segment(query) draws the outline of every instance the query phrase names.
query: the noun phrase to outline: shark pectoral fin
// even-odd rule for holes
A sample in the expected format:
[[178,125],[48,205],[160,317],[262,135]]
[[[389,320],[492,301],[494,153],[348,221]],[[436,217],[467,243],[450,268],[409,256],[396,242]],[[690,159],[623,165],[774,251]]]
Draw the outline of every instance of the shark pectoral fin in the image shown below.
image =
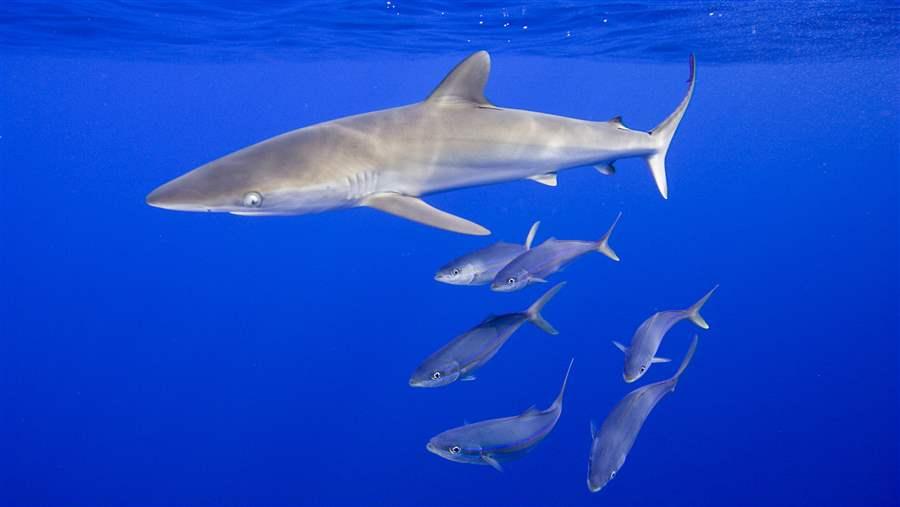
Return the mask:
[[622,352],[627,354],[628,348],[623,344],[617,341],[612,341],[613,345],[617,348]]
[[463,381],[472,381],[476,380],[476,377],[473,375],[469,375],[462,377],[458,380]]
[[546,173],[528,177],[528,179],[547,186],[556,187],[558,183],[556,173]]
[[596,165],[594,166],[595,170],[600,173],[607,176],[611,176],[615,174],[616,170],[612,162],[611,163]]
[[481,454],[481,458],[484,462],[492,467],[499,472],[503,472],[503,468],[497,460],[490,456],[486,454]]
[[662,357],[653,357],[651,360],[651,364],[672,362],[671,361],[671,359]]
[[441,229],[464,234],[475,235],[490,235],[489,230],[473,222],[440,210],[431,206],[419,198],[390,192],[385,192],[371,195],[362,200],[361,205],[377,209],[384,212],[410,220]]
[[549,283],[548,281],[542,278],[532,278],[528,281],[535,283]]

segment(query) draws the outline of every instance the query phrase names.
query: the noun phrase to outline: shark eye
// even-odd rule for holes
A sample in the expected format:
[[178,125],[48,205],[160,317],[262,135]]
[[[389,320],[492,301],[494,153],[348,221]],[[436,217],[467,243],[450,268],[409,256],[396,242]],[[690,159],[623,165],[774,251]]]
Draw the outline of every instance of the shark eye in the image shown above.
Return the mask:
[[449,451],[450,453],[455,455],[460,453],[461,452],[461,448],[458,446],[453,446],[449,448]]
[[260,193],[255,191],[250,191],[243,196],[242,202],[243,206],[251,208],[256,208],[262,205],[262,197]]
[[516,283],[516,278],[512,277],[511,277],[507,280],[507,284],[510,285],[512,285]]
[[614,479],[616,475],[616,471],[612,471],[609,478],[610,480]]
[[640,372],[643,373],[645,372],[646,368],[645,364],[644,366],[643,364],[640,368]]
[[452,275],[456,276],[460,274],[460,270],[458,268],[454,268],[452,271]]
[[442,375],[440,371],[434,371],[431,377],[433,381],[434,380],[438,380],[440,379]]

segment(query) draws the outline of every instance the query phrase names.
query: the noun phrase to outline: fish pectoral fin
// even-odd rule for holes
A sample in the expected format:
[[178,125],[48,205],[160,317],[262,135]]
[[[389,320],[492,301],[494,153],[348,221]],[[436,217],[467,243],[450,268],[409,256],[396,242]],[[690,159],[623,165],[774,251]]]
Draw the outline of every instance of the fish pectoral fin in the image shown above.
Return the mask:
[[363,199],[360,205],[377,209],[384,212],[433,227],[458,233],[481,236],[490,234],[489,230],[473,222],[435,208],[419,198],[392,192],[384,192],[370,195]]
[[612,341],[613,345],[617,348],[622,352],[627,354],[628,348],[623,344],[617,341]]
[[458,380],[463,381],[472,381],[476,380],[476,377],[473,375],[469,375],[462,377]]
[[659,357],[653,357],[651,361],[651,364],[662,363],[667,363],[673,361],[669,358]]
[[528,179],[547,186],[556,187],[558,184],[557,177],[556,173],[546,173],[528,177]]
[[616,173],[616,169],[611,161],[610,163],[597,165],[594,166],[595,170],[600,173],[607,176],[611,176]]
[[503,469],[499,462],[494,458],[486,454],[481,454],[481,458],[484,462],[492,467],[499,472],[503,472]]

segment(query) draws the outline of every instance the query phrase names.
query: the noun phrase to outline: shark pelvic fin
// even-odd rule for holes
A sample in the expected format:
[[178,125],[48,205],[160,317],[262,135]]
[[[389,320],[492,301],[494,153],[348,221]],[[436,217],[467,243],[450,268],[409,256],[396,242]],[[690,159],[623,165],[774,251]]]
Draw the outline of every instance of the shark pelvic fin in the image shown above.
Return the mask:
[[432,207],[424,201],[416,197],[389,192],[384,192],[371,195],[363,199],[360,205],[377,209],[384,212],[433,227],[459,233],[473,235],[490,235],[489,230],[473,222]]
[[484,96],[484,89],[489,76],[491,63],[489,54],[485,51],[480,51],[471,55],[461,62],[448,74],[428,97],[425,102],[443,104],[463,104],[467,103],[490,108],[495,108]]
[[528,177],[528,179],[547,186],[556,187],[558,183],[556,173],[546,173]]
[[613,164],[613,161],[608,163],[594,166],[595,170],[601,174],[608,176],[612,176],[616,173],[616,169]]

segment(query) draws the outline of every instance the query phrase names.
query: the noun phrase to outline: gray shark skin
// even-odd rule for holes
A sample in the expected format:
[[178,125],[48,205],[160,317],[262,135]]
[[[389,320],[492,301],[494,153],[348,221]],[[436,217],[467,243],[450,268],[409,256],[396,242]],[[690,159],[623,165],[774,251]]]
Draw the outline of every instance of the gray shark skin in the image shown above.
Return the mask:
[[623,371],[623,377],[626,383],[632,383],[644,375],[653,363],[669,362],[669,359],[656,357],[656,353],[663,339],[667,333],[674,325],[683,320],[689,320],[702,329],[709,329],[709,325],[700,314],[700,310],[718,287],[718,284],[688,309],[658,312],[647,319],[639,326],[632,338],[630,347],[614,341],[613,344],[623,352],[625,356]]
[[468,285],[472,286],[489,284],[503,267],[530,248],[540,222],[534,223],[529,231],[524,245],[513,244],[501,241],[452,260],[439,269],[433,278],[437,281],[453,285]]
[[545,438],[553,429],[557,423],[562,411],[562,402],[567,382],[574,360],[571,360],[559,393],[549,408],[542,410],[531,407],[520,415],[483,421],[458,427],[441,433],[430,439],[426,446],[427,450],[445,459],[455,462],[490,466],[502,472],[502,462],[521,457]]
[[649,133],[626,128],[618,117],[602,123],[494,106],[483,96],[490,69],[489,53],[480,50],[458,64],[423,102],[329,121],[285,133],[207,163],[155,189],[145,199],[149,205],[172,210],[222,212],[248,216],[294,215],[357,207],[369,207],[441,229],[471,235],[491,234],[485,227],[430,206],[419,198],[427,194],[528,178],[546,185],[555,185],[558,170],[594,164],[604,174],[612,173],[611,161],[635,156],[645,159],[662,196],[668,197],[665,158],[671,141],[689,103],[696,82],[692,55],[688,91],[675,111]]
[[431,355],[418,366],[409,379],[409,385],[413,387],[439,387],[448,385],[458,380],[474,380],[472,373],[483,366],[498,353],[500,349],[516,331],[526,322],[531,322],[549,334],[554,335],[559,333],[539,314],[542,309],[566,283],[562,282],[548,291],[525,311],[489,317],[477,326],[457,337]]
[[609,240],[621,216],[620,212],[607,232],[596,242],[572,240],[558,240],[554,238],[550,238],[540,245],[525,252],[511,262],[498,272],[491,284],[491,290],[499,292],[513,292],[524,288],[531,283],[544,283],[548,277],[576,259],[589,252],[600,252],[615,261],[621,260],[609,244]]
[[595,424],[591,423],[592,444],[589,462],[587,484],[590,492],[597,492],[616,476],[623,464],[648,416],[662,398],[674,390],[679,379],[689,363],[696,349],[698,338],[695,336],[677,372],[669,379],[641,387],[628,394],[613,408],[598,431],[595,430]]

